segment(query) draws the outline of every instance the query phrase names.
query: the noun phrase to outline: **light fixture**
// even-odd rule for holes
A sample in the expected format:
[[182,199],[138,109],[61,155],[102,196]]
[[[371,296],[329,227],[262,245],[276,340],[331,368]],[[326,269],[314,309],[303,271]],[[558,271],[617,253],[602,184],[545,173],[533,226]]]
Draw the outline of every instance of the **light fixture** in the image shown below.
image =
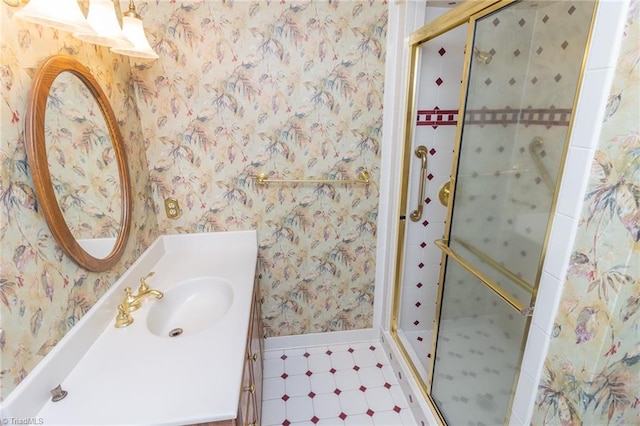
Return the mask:
[[29,1],[27,0],[3,0],[4,3],[11,7],[17,7],[21,5],[23,3],[25,4]]
[[127,48],[135,46],[124,35],[121,29],[117,18],[113,0],[90,0],[87,22],[95,31],[84,31],[74,32],[73,36],[83,41],[109,47],[123,47]]
[[65,31],[74,32],[80,31],[89,33],[94,31],[87,22],[78,4],[77,0],[31,0],[23,8],[16,12],[14,16],[21,19]]
[[123,26],[122,33],[132,42],[134,46],[130,48],[114,47],[110,50],[116,53],[129,56],[150,59],[155,59],[159,56],[154,52],[149,43],[144,32],[141,16],[136,12],[133,0],[130,0],[129,10],[123,13]]

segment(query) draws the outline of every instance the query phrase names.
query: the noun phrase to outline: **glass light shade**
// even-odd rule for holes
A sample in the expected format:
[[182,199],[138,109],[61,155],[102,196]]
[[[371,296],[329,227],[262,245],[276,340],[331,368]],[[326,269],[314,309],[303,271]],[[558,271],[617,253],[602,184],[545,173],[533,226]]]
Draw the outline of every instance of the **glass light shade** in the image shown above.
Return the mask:
[[31,22],[65,31],[72,32],[82,31],[87,32],[93,32],[93,30],[86,20],[78,4],[77,0],[30,0],[28,4],[14,14],[15,17]]
[[151,47],[145,35],[143,25],[141,20],[137,18],[129,16],[123,16],[123,29],[122,31],[126,37],[128,39],[133,43],[134,47],[130,48],[112,48],[111,51],[120,54],[135,57],[150,59],[156,59],[158,56]]
[[82,31],[74,32],[73,36],[83,41],[95,44],[111,47],[133,47],[133,43],[128,40],[124,35],[118,22],[114,5],[113,0],[90,0],[89,10],[87,20],[89,24],[95,31],[87,32]]

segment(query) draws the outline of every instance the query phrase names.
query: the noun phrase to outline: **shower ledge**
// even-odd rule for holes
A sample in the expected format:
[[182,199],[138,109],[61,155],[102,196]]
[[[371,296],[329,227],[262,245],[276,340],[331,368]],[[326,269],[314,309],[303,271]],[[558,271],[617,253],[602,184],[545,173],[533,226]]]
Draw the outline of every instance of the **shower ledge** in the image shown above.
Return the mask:
[[[235,418],[237,414],[257,255],[257,237],[255,231],[227,232],[160,236],[25,378],[0,406],[0,419],[41,419],[47,424],[147,424],[166,425],[191,424]],[[154,305],[163,300],[144,300],[141,308],[131,314],[135,321],[126,328],[114,328],[117,307],[123,300],[125,287],[137,288],[140,279],[151,271],[156,274],[147,280],[150,286],[165,293],[166,300],[172,288],[194,278],[211,277],[231,284],[231,303],[226,314],[200,332],[176,337],[157,336],[150,331],[147,317]],[[50,391],[60,384],[68,394],[63,400],[52,403]]]

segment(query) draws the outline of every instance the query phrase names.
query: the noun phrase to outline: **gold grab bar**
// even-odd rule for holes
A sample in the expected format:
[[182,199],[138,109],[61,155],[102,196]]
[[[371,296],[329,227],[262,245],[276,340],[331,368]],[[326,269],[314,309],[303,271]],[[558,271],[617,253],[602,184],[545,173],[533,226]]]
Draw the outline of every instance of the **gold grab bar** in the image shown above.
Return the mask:
[[417,157],[421,159],[421,166],[420,179],[418,201],[417,209],[412,211],[410,214],[410,218],[413,222],[417,222],[421,219],[423,211],[425,180],[426,180],[427,160],[427,147],[421,145],[416,148],[414,153]]
[[458,238],[452,239],[457,242],[493,268],[525,290],[530,293],[533,291],[533,287],[529,283],[518,276],[513,272],[500,264],[495,260],[476,247],[469,243]]
[[358,175],[358,179],[269,179],[267,173],[260,173],[255,178],[257,184],[262,185],[269,183],[323,183],[346,184],[371,184],[371,178],[369,172],[363,169]]
[[479,271],[471,264],[449,247],[446,241],[441,239],[433,242],[448,256],[452,258],[468,272],[488,287],[511,307],[522,315],[529,316],[533,314],[533,307],[526,306],[521,302],[507,292],[499,285],[492,280],[483,273]]
[[555,189],[555,183],[548,171],[542,160],[539,153],[538,154],[538,149],[543,147],[543,139],[540,137],[534,137],[529,145],[529,152],[535,165],[539,172],[542,178],[549,190],[553,193]]

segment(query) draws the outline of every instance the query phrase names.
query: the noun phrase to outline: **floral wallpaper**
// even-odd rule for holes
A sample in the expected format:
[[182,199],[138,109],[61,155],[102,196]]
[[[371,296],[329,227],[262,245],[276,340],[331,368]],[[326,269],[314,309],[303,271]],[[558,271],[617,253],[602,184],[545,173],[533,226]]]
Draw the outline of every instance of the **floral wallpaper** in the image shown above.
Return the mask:
[[[115,152],[105,120],[91,93],[85,85],[71,73],[63,72],[57,77],[49,93],[45,118],[45,132],[47,139],[47,151],[50,157],[49,166],[55,194],[62,212],[75,238],[100,238],[117,237],[120,229],[120,218],[122,210],[120,204],[121,194]],[[73,156],[68,159],[70,151]]]
[[639,19],[640,1],[632,0],[599,144],[592,165],[591,175],[561,302],[555,321],[554,331],[539,388],[532,424],[606,424],[627,425],[640,423],[640,149],[640,136],[638,126],[638,107],[640,103],[640,24]]
[[[233,2],[201,0],[178,2],[137,2],[149,32],[150,43],[160,56],[156,62],[135,64],[132,75],[141,116],[155,204],[160,209],[168,196],[178,199],[183,213],[176,221],[159,215],[161,233],[175,233],[254,229],[258,231],[264,327],[269,336],[288,335],[372,327],[378,194],[387,9],[386,1],[351,1],[259,1]],[[255,176],[261,172],[280,179],[352,179],[365,169],[371,174],[373,184],[256,184]]]
[[[15,387],[88,310],[119,276],[146,248],[158,235],[158,225],[151,197],[148,170],[128,59],[122,56],[111,54],[108,49],[82,43],[66,33],[20,21],[12,15],[17,10],[0,1],[1,38],[0,45],[0,78],[2,102],[0,108],[0,380],[2,388],[0,398],[6,397]],[[28,96],[35,71],[44,60],[55,53],[74,57],[88,67],[110,100],[120,126],[129,159],[133,196],[132,229],[124,257],[111,271],[104,273],[87,272],[64,255],[49,231],[35,196],[30,169],[26,159],[24,125]],[[87,173],[94,166],[81,163],[86,157],[85,150],[68,147],[63,151],[65,170],[78,167]],[[72,114],[71,108],[64,108],[65,113]],[[78,182],[77,189],[88,182]]]

